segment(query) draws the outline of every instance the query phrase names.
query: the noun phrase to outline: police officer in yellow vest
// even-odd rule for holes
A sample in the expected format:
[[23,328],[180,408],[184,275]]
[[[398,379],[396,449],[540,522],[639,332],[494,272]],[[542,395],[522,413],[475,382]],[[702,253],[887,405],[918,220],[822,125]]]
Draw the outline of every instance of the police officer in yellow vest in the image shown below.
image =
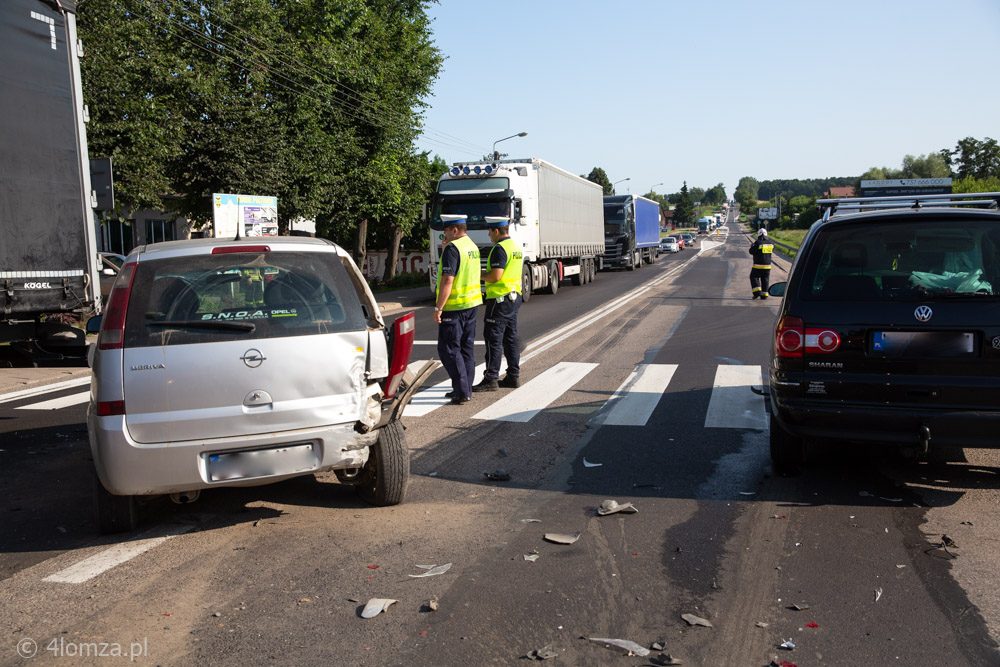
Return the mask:
[[766,228],[761,227],[758,232],[758,238],[750,247],[749,252],[753,259],[752,269],[750,275],[753,298],[767,299],[768,295],[771,261],[774,247],[767,236]]
[[437,294],[434,319],[439,325],[437,350],[441,361],[452,381],[452,392],[446,394],[454,405],[470,402],[475,370],[474,348],[477,308],[483,302],[480,281],[480,250],[466,234],[466,215],[441,215],[445,246],[441,254],[437,277]]
[[[483,380],[472,388],[474,392],[495,391],[500,387],[515,388],[519,386],[519,361],[520,345],[517,329],[517,318],[522,299],[522,278],[523,256],[522,251],[509,236],[509,220],[504,217],[494,217],[486,216],[488,235],[493,243],[482,278],[485,284],[485,315],[484,338],[486,346],[486,368]],[[503,380],[499,380],[499,375],[502,355],[507,361],[507,370]]]

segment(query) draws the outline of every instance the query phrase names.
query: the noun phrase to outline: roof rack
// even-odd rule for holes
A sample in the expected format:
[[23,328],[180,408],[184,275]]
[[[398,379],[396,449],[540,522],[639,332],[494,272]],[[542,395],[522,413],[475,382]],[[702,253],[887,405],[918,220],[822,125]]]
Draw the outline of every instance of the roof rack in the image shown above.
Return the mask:
[[1000,208],[1000,192],[978,193],[933,194],[925,195],[902,195],[871,197],[860,197],[833,199],[820,199],[816,202],[823,214],[824,221],[840,211],[854,212],[879,209],[897,209],[906,208],[919,209],[928,207],[975,206],[994,209]]

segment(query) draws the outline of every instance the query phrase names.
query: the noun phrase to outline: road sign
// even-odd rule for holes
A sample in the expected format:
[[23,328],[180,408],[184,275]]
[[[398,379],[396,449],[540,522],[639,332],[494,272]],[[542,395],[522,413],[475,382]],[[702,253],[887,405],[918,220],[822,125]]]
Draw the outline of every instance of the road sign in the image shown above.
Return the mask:
[[775,207],[762,207],[758,209],[758,219],[777,219],[778,215],[778,209]]
[[939,187],[950,187],[953,179],[949,178],[927,178],[905,179],[894,179],[862,180],[860,184],[862,188],[916,188]]

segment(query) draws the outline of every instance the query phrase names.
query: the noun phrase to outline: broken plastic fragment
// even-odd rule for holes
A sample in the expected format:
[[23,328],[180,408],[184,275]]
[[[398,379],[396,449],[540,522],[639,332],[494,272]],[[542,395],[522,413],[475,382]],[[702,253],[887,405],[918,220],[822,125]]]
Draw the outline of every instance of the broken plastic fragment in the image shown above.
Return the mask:
[[811,628],[817,628],[819,627],[817,623],[813,622],[811,622],[806,624],[806,627]]
[[414,575],[407,575],[412,578],[419,578],[433,576],[442,574],[448,571],[452,565],[452,563],[447,563],[440,566],[433,566],[423,573]]
[[387,610],[389,606],[399,601],[392,599],[383,599],[373,598],[367,602],[362,612],[362,617],[367,619],[376,616],[382,612]]
[[779,645],[779,649],[780,648],[788,650],[793,650],[795,647],[795,645],[790,638],[789,640],[785,640]]
[[875,589],[874,594],[874,602],[878,602],[882,595],[882,587]]
[[682,614],[681,618],[687,622],[689,626],[702,626],[711,628],[713,626],[711,622],[703,618],[696,616],[692,614]]
[[649,650],[632,641],[628,640],[605,638],[597,638],[587,637],[588,640],[596,643],[600,643],[627,651],[629,655],[633,654],[644,657],[650,654]]
[[545,533],[544,539],[551,542],[561,544],[573,544],[579,539],[582,533],[578,532],[573,534]]
[[761,622],[759,621],[755,623],[756,627],[763,628],[767,628],[769,624],[765,622]]
[[439,604],[438,599],[435,597],[424,602],[421,608],[421,611],[428,612],[433,612],[438,610]]
[[792,605],[791,604],[791,608],[797,611],[800,611],[805,610],[810,608],[810,605],[803,603],[797,603]]
[[486,479],[493,481],[508,481],[511,479],[510,474],[506,471],[502,469],[498,469],[492,472],[485,472],[483,473]]
[[534,562],[539,558],[539,554],[525,554],[523,557],[524,560],[530,562]]
[[621,512],[632,513],[637,513],[638,509],[633,506],[632,503],[628,503],[620,504],[616,501],[612,499],[607,499],[602,502],[600,507],[597,510],[598,515],[604,516],[605,515]]
[[521,522],[524,523],[541,523],[541,520],[537,519],[522,519]]
[[662,641],[656,641],[658,642],[654,642],[651,646],[651,650],[662,651],[665,647],[665,643]]
[[380,567],[380,566],[376,564],[371,564],[373,565],[366,565],[367,569],[372,569],[372,570],[381,568]]
[[585,458],[584,457],[583,462],[584,466],[589,468],[594,467],[599,467],[603,465],[602,463],[594,463],[590,462]]
[[546,660],[557,657],[558,654],[554,651],[551,644],[539,649],[535,649],[529,652],[526,657],[533,660]]

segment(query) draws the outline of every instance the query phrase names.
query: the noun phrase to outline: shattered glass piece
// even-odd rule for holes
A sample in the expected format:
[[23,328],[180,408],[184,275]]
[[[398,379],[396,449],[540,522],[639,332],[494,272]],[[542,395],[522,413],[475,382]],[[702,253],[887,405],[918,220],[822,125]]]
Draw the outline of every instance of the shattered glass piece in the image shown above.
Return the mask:
[[527,554],[523,555],[523,560],[530,562],[534,562],[539,558],[539,554]]
[[794,650],[795,646],[791,639],[783,640],[783,642],[779,645],[779,649],[780,648],[788,650]]
[[573,534],[547,533],[544,535],[544,539],[551,542],[561,544],[573,544],[579,539],[582,533],[578,532]]
[[874,602],[878,602],[881,597],[883,592],[881,587],[877,588],[874,592]]
[[439,575],[448,571],[452,565],[452,563],[447,563],[440,566],[435,566],[420,574],[412,575],[407,575],[412,578],[419,578]]
[[603,465],[602,463],[594,463],[590,462],[585,458],[584,457],[583,462],[584,466],[588,468],[597,467],[599,467]]
[[387,610],[389,606],[399,601],[398,600],[390,599],[383,599],[373,598],[367,602],[362,612],[362,618],[369,619]]
[[616,501],[612,499],[607,499],[602,502],[600,507],[597,509],[597,513],[602,516],[620,512],[633,513],[637,513],[638,509],[634,507],[632,503],[628,503],[620,504]]
[[803,603],[798,603],[791,605],[791,608],[797,611],[802,611],[810,608],[810,605]]
[[625,651],[630,655],[634,654],[643,657],[649,655],[649,650],[632,641],[619,639],[605,638],[598,638],[588,637],[587,639],[590,641],[616,647]]
[[523,523],[541,523],[541,520],[537,519],[521,519],[522,524]]
[[682,614],[681,618],[687,622],[689,626],[693,626],[697,625],[711,628],[713,626],[711,622],[703,618],[696,616],[692,614]]
[[755,495],[756,492],[746,491],[742,491],[738,493],[742,494],[740,495],[750,496]]

